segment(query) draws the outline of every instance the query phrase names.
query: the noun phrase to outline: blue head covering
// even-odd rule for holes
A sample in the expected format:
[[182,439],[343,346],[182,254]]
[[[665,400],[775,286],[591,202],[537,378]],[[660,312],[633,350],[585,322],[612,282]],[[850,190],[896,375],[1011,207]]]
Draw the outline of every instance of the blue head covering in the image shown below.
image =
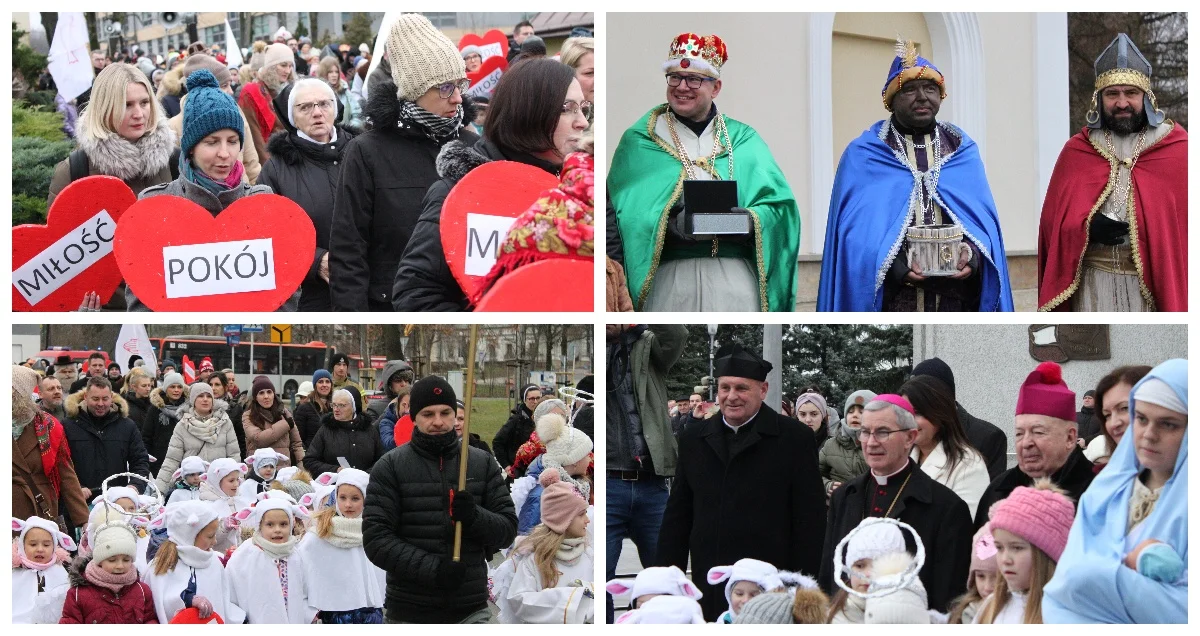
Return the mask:
[[[1187,623],[1188,595],[1186,570],[1180,582],[1161,584],[1124,565],[1128,512],[1134,481],[1143,468],[1136,457],[1134,435],[1131,429],[1122,438],[1108,463],[1082,496],[1066,548],[1058,563],[1055,575],[1043,592],[1043,617],[1045,623]],[[1186,563],[1188,558],[1188,467],[1188,436],[1185,430],[1173,473],[1163,487],[1154,509],[1137,530],[1141,539],[1155,539],[1169,545]],[[1136,385],[1130,395],[1129,410],[1133,418],[1139,388],[1155,377],[1169,385],[1186,407],[1187,403],[1187,360],[1175,359],[1160,364]]]
[[916,44],[910,40],[899,39],[896,44],[896,55],[890,67],[887,79],[881,92],[885,108],[890,112],[892,98],[900,89],[904,82],[921,79],[933,81],[939,85],[942,99],[946,97],[944,75],[927,59],[916,54]]

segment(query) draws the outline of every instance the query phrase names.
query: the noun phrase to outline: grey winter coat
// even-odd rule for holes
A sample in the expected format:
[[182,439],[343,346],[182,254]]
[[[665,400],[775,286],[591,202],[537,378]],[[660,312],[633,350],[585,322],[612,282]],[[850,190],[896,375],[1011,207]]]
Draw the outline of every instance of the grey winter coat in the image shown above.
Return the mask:
[[868,467],[861,449],[856,441],[845,433],[849,430],[839,424],[837,432],[825,441],[819,452],[819,465],[826,494],[830,494],[834,482],[845,483],[866,472]]
[[[162,492],[169,492],[174,482],[173,474],[179,467],[183,459],[190,456],[198,456],[207,463],[225,457],[241,462],[242,458],[233,424],[227,413],[228,405],[224,400],[214,400],[213,410],[208,419],[200,419],[192,406],[185,404],[179,408],[179,419],[174,429],[167,451],[157,475],[157,484]],[[205,434],[202,430],[209,427],[213,429],[210,434]]]

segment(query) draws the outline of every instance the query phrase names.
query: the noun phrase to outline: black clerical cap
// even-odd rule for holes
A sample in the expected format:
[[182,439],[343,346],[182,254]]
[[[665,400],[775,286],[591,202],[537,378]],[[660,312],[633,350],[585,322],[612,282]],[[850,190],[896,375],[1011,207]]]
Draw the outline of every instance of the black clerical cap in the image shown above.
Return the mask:
[[717,377],[738,377],[751,379],[764,382],[774,365],[765,361],[758,355],[742,348],[741,344],[734,343],[721,346],[716,355],[715,373]]

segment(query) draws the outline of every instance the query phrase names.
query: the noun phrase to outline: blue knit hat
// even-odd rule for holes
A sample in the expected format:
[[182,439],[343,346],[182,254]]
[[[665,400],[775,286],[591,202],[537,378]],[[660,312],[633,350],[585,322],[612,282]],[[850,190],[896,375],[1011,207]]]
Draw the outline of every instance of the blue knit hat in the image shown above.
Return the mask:
[[217,131],[227,129],[237,131],[240,140],[244,145],[244,133],[242,116],[234,99],[220,90],[218,81],[209,70],[202,69],[192,72],[187,79],[187,97],[183,112],[183,131],[181,143],[181,149],[184,156],[188,156],[191,150],[200,140]]
[[319,369],[314,372],[312,377],[312,381],[315,387],[318,380],[323,378],[328,379],[332,382],[332,377],[331,373],[327,370],[323,369]]

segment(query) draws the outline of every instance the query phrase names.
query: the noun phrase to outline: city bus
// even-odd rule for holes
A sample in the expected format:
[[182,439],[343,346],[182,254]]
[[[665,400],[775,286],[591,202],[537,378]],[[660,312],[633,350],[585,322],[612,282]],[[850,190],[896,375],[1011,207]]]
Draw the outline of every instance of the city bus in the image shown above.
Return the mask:
[[[252,342],[247,338],[231,348],[224,337],[212,336],[179,335],[153,339],[157,351],[160,368],[164,358],[170,358],[182,373],[182,356],[187,355],[198,371],[202,360],[206,357],[211,359],[215,369],[232,368],[235,372],[238,387],[243,391],[250,390],[254,376],[267,375],[285,399],[291,399],[303,381],[310,381],[315,370],[326,367],[327,359],[337,350],[319,341],[279,345],[269,342]],[[349,374],[352,378],[357,376],[357,365],[353,364]]]

